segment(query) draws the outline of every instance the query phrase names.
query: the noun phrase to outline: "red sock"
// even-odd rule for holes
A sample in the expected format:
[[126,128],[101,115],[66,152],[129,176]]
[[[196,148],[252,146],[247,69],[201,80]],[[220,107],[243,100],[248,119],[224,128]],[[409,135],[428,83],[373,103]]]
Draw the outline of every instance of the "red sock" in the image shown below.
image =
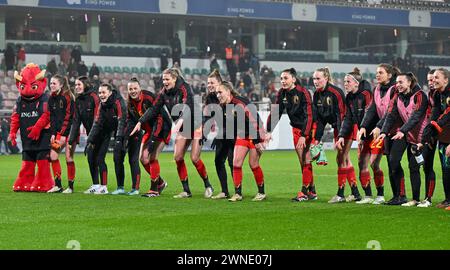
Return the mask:
[[431,199],[433,195],[435,188],[435,181],[434,179],[430,179],[429,181],[429,185],[427,195],[427,197]]
[[379,170],[374,171],[374,180],[376,187],[380,187],[384,185],[384,175],[382,170],[378,169]]
[[149,175],[151,175],[151,170],[150,163],[146,163],[148,164],[142,164],[144,168]]
[[73,161],[69,162],[66,162],[67,166],[68,178],[69,181],[73,181],[75,178],[75,166]]
[[55,178],[60,178],[61,176],[61,166],[59,160],[52,160],[51,162],[53,174]]
[[313,184],[313,180],[312,165],[310,164],[305,164],[302,170],[302,180],[303,186],[307,188],[308,187]]
[[187,179],[187,169],[183,158],[182,160],[178,161],[176,161],[178,174],[181,181]]
[[207,174],[205,166],[201,159],[199,160],[195,163],[193,163],[202,179],[206,179],[207,178]]
[[400,196],[404,196],[406,195],[405,192],[405,180],[403,176],[400,181]]
[[102,185],[105,185],[106,187],[107,183],[107,172],[106,170],[102,172],[101,175],[101,181]]
[[137,174],[136,179],[135,189],[139,190],[140,188],[140,174]]
[[234,185],[235,187],[239,187],[241,185],[242,181],[242,176],[243,178],[242,171],[242,167],[233,167],[233,179]]
[[351,185],[352,187],[357,185],[356,177],[354,167],[352,166],[347,168],[347,179],[349,183],[350,187]]
[[368,171],[364,171],[360,172],[360,181],[363,188],[366,188],[370,183],[371,175],[370,177],[370,172]]
[[338,184],[339,188],[340,188],[344,187],[347,179],[347,168],[338,168]]
[[259,166],[255,168],[252,168],[252,171],[254,175],[255,180],[258,186],[260,186],[264,184],[264,177],[263,172],[260,166]]
[[150,173],[151,179],[157,179],[160,175],[160,167],[159,163],[157,159],[150,161],[149,166]]

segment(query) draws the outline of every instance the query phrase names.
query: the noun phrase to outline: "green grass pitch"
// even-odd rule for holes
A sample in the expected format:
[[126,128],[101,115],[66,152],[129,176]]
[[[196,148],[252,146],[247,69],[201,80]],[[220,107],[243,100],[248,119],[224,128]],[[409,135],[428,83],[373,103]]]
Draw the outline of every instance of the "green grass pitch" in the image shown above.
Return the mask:
[[[264,172],[267,200],[262,202],[250,201],[257,191],[251,170],[246,162],[244,168],[243,191],[244,198],[243,202],[231,203],[225,200],[216,201],[203,198],[203,183],[186,155],[190,183],[193,197],[189,199],[175,199],[171,196],[182,192],[171,153],[163,153],[160,158],[162,176],[170,183],[160,198],[147,198],[139,196],[85,195],[81,193],[91,185],[86,157],[76,154],[76,181],[74,194],[12,193],[12,185],[20,168],[21,156],[0,156],[0,249],[66,249],[70,240],[78,241],[82,250],[100,249],[104,250],[117,249],[200,250],[204,249],[255,250],[354,249],[365,250],[370,240],[378,241],[382,249],[450,249],[450,212],[434,207],[437,203],[443,200],[443,190],[439,163],[435,164],[437,179],[433,208],[412,208],[345,203],[331,205],[326,202],[335,194],[337,186],[336,165],[334,161],[335,152],[328,151],[327,155],[330,162],[328,166],[313,166],[314,174],[319,200],[293,204],[290,200],[297,192],[301,183],[299,164],[294,151],[268,151],[262,156],[261,165]],[[213,152],[204,152],[202,156],[216,193],[221,189],[215,172]],[[116,188],[112,154],[108,154],[107,159],[109,173],[108,186],[110,192]],[[391,195],[386,162],[384,157],[382,163],[385,174],[385,198],[390,199]],[[141,194],[149,189],[149,176],[142,168]],[[406,177],[407,195],[411,197],[407,163],[403,160]],[[130,190],[131,182],[126,159],[126,190]],[[63,184],[67,186],[64,156],[61,160],[63,171]],[[356,151],[351,151],[353,164],[357,164]],[[424,183],[422,171],[421,197],[423,197]],[[233,190],[231,178],[229,176],[229,189]],[[347,184],[346,195],[350,192]]]

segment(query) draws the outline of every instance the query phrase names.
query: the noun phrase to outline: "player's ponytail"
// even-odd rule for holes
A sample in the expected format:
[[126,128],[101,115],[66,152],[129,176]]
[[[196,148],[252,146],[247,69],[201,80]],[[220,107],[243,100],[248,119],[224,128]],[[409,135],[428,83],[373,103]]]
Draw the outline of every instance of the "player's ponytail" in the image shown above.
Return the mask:
[[354,67],[353,71],[348,73],[347,72],[347,76],[349,76],[353,78],[353,79],[359,83],[363,80],[363,78],[361,74],[359,69],[356,67]]
[[317,72],[321,72],[327,80],[328,83],[333,84],[334,81],[331,74],[329,67],[323,67],[325,68],[320,68],[316,69]]
[[289,73],[294,79],[295,77],[295,83],[293,84],[297,85],[300,85],[300,81],[297,76],[297,71],[293,68],[288,68],[290,69],[286,69],[281,72],[284,73]]
[[405,72],[407,73],[403,73],[397,74],[397,78],[399,76],[405,76],[410,83],[410,88],[411,90],[415,88],[418,84],[418,80],[414,73],[410,72]]
[[224,82],[223,81],[222,77],[220,73],[217,69],[214,69],[208,76],[208,78],[214,78],[220,83]]

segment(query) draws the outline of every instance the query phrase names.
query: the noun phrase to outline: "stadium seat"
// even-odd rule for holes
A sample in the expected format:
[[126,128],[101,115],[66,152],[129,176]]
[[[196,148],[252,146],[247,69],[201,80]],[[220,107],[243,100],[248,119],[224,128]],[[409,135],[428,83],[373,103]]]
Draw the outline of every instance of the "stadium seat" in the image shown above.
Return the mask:
[[148,67],[141,67],[140,69],[141,73],[149,73],[149,71]]
[[13,83],[13,81],[12,76],[8,76],[4,78],[4,83],[8,85],[12,85]]
[[140,70],[136,67],[131,67],[131,73],[140,73]]
[[123,67],[122,70],[123,73],[131,73],[131,71],[129,67]]
[[113,68],[113,72],[120,73],[122,72],[122,69],[118,66],[114,66]]
[[149,70],[149,72],[155,74],[153,73],[157,73],[157,71],[155,67],[150,67]]
[[104,66],[104,72],[107,73],[112,73],[113,71],[111,67],[109,66]]

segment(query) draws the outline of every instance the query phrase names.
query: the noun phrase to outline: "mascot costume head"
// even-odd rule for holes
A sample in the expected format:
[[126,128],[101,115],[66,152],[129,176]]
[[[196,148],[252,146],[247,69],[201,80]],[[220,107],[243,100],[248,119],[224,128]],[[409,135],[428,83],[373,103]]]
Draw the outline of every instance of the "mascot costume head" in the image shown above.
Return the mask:
[[20,93],[21,97],[27,100],[35,100],[41,97],[45,90],[47,84],[47,80],[45,77],[45,70],[41,70],[37,65],[32,63],[28,64],[23,68],[20,74],[15,70],[14,76],[16,80],[16,85]]

